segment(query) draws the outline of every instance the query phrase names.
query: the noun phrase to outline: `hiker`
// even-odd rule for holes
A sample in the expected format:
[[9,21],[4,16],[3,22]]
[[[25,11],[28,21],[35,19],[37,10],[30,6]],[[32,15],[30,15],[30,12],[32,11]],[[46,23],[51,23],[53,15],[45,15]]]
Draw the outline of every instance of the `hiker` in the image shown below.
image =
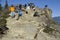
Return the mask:
[[22,4],[19,4],[19,9],[22,10]]
[[27,5],[26,3],[24,6],[25,10],[27,6]]
[[47,6],[49,5],[45,5],[45,8],[49,7]]
[[16,10],[15,13],[16,11],[15,15],[15,19],[18,20],[21,15],[22,17],[22,8],[21,10],[22,5],[18,5],[20,6],[16,6]]
[[22,16],[22,11],[20,7],[22,6],[21,4],[19,8],[19,6],[16,7],[16,11],[19,16]]
[[15,7],[12,5],[9,9],[11,13],[10,15],[12,18],[15,17]]
[[16,12],[18,13],[19,8],[20,7],[16,6]]
[[37,11],[36,11],[33,16],[35,17],[39,16]]
[[33,7],[32,10],[35,11],[35,7]]
[[31,6],[27,6],[26,10],[27,8],[29,11],[30,7]]
[[31,7],[30,8],[34,11],[35,11],[35,7],[34,3],[30,3],[27,5]]
[[34,8],[35,7],[34,3],[29,3],[28,6],[29,4],[30,8]]
[[29,4],[26,8],[27,9],[29,10],[30,8]]

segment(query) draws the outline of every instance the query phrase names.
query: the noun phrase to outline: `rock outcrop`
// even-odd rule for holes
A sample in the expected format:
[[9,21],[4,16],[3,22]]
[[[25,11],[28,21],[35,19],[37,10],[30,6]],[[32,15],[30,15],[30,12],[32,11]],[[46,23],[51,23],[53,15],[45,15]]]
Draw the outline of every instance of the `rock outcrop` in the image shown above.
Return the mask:
[[[55,28],[54,26],[58,24],[54,24],[55,22],[53,24],[53,20],[51,14],[52,16],[52,11],[51,10],[47,8],[48,9],[43,8],[45,9],[41,9],[37,7],[36,8],[35,6],[35,11],[33,11],[34,10],[30,9],[28,10],[28,14],[26,14],[26,9],[22,8],[23,12],[23,14],[20,18],[19,16],[19,20],[16,20],[16,16],[15,18],[10,18],[12,17],[7,18],[7,27],[9,28],[9,32],[8,30],[7,35],[4,36],[2,40],[60,40],[60,34],[58,28],[60,27],[57,28],[57,25]],[[51,35],[48,34],[51,32],[47,33],[43,32],[43,30],[48,26],[50,28],[54,29]],[[35,17],[33,15],[36,10],[38,13],[39,16]]]

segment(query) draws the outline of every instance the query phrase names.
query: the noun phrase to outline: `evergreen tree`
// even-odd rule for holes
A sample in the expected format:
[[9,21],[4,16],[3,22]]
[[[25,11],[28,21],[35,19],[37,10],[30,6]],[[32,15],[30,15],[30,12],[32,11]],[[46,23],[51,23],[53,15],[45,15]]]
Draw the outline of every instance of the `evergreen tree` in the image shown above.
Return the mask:
[[5,4],[5,8],[8,8],[8,4],[7,0],[6,0]]
[[2,5],[0,3],[0,13],[2,10]]

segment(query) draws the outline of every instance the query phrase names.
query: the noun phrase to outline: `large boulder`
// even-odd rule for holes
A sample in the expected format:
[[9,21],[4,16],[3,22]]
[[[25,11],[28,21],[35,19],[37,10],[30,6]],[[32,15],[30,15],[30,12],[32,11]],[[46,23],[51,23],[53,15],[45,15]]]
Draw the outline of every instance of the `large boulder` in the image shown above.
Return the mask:
[[[46,26],[50,27],[49,23],[50,24],[51,24],[50,21],[51,23],[50,19],[53,19],[51,17],[51,13],[48,9],[44,9],[45,10],[48,10],[44,13],[42,13],[43,8],[42,10],[41,8],[40,10],[38,7],[35,7],[37,12],[38,12],[39,16],[37,17],[32,16],[34,15],[35,11],[34,11],[31,9],[28,10],[27,8],[28,12],[28,14],[26,14],[26,9],[22,9],[25,11],[22,11],[23,13],[21,17],[20,16],[18,20],[16,20],[17,16],[16,14],[16,18],[10,18],[12,17],[7,18],[7,26],[9,29],[9,33],[8,31],[7,37],[5,36],[2,40],[6,38],[6,39],[7,40],[13,40],[11,39],[15,40],[13,39],[17,40],[21,40],[19,39],[24,40],[59,40],[59,38],[56,39],[54,36],[50,37],[51,36],[47,33],[43,32],[43,31],[46,27]],[[46,12],[47,12],[48,13],[46,13]],[[8,39],[8,38],[9,38],[10,39]]]

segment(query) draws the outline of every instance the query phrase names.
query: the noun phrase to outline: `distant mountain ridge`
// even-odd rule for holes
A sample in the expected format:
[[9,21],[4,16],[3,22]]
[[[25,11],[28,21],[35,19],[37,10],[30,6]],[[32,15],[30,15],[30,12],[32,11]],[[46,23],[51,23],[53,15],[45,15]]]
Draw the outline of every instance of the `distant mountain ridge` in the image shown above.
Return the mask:
[[53,17],[53,19],[57,22],[58,22],[59,25],[60,23],[60,16],[56,17]]

